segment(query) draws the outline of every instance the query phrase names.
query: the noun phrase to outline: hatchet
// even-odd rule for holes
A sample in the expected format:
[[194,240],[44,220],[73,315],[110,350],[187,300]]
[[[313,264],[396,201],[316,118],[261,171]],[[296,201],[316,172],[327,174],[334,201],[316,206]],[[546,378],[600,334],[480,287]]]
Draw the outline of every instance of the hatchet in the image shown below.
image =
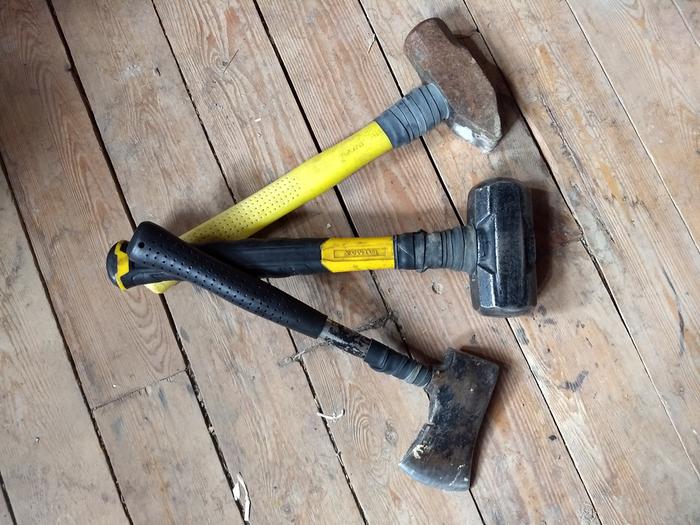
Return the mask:
[[[444,121],[456,135],[485,152],[492,151],[501,137],[501,124],[494,90],[468,49],[457,42],[445,24],[440,19],[432,18],[419,23],[407,36],[404,45],[404,52],[416,70],[423,83],[387,109],[367,125],[340,142],[306,161],[250,196],[182,235],[183,240],[194,243],[245,239],[331,188],[375,159],[391,150],[411,142]],[[146,285],[154,292],[162,293],[176,282],[168,281]]]
[[498,365],[488,360],[451,349],[438,366],[428,366],[396,351],[384,344],[330,320],[327,316],[270,284],[222,262],[180,239],[159,226],[149,222],[143,222],[137,228],[125,251],[132,261],[155,268],[175,278],[193,283],[254,314],[313,338],[321,340],[365,361],[373,370],[389,374],[410,384],[423,387],[429,398],[429,413],[428,420],[400,462],[400,467],[417,481],[448,491],[468,490],[471,483],[471,462],[480,427],[495,386],[498,374]]

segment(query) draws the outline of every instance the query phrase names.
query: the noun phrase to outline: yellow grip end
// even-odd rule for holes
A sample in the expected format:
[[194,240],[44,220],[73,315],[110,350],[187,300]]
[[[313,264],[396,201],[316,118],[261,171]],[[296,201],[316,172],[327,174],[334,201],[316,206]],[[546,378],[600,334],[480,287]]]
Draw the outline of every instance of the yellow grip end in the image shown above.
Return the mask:
[[128,256],[124,250],[122,249],[123,241],[120,241],[115,244],[114,251],[116,258],[116,267],[115,280],[120,290],[126,290],[121,278],[128,273],[130,268],[129,264],[129,260]]

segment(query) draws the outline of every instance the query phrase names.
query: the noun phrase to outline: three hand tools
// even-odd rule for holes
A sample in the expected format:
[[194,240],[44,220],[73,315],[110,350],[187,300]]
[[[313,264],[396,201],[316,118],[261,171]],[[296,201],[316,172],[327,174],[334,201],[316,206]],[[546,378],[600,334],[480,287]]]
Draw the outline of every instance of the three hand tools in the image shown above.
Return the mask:
[[159,294],[180,280],[193,283],[256,315],[329,344],[365,361],[372,369],[424,388],[430,400],[428,420],[399,464],[404,471],[420,482],[449,491],[469,489],[471,482],[471,463],[477,437],[498,377],[498,365],[485,359],[450,349],[439,364],[431,367],[331,320],[325,315],[259,278],[318,273],[388,269],[449,269],[468,273],[473,307],[485,315],[508,316],[523,314],[536,303],[535,248],[530,191],[512,179],[492,179],[472,189],[467,202],[467,224],[440,232],[416,232],[384,237],[351,239],[244,239],[332,187],[379,156],[412,141],[443,121],[459,136],[485,152],[492,150],[502,135],[495,92],[469,51],[457,43],[443,22],[432,18],[417,25],[406,38],[404,50],[423,83],[356,133],[304,163],[247,198],[178,238],[159,226],[145,221],[138,226],[131,240],[115,243],[107,256],[107,272],[113,283],[123,289],[144,284]]

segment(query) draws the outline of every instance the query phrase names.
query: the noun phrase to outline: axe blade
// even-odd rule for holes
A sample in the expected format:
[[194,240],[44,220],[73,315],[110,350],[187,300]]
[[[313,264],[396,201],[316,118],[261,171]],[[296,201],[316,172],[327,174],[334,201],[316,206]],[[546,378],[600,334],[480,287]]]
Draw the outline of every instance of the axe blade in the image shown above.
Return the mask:
[[435,369],[431,381],[425,388],[429,401],[429,418],[400,463],[400,467],[409,475],[421,483],[448,491],[465,491],[470,488],[472,458],[481,425],[497,380],[499,368],[494,362],[450,349],[441,366]]

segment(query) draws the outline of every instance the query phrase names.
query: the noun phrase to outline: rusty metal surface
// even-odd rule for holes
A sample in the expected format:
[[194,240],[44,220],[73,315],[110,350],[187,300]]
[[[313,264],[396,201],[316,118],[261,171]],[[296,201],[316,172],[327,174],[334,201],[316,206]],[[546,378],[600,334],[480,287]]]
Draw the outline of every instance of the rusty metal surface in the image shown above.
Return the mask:
[[423,21],[413,28],[406,38],[404,45],[404,52],[416,70],[423,82],[436,84],[449,102],[450,114],[446,122],[456,134],[475,145],[485,152],[491,151],[499,141],[502,134],[496,94],[481,68],[468,49],[458,43],[443,21],[434,18]]

